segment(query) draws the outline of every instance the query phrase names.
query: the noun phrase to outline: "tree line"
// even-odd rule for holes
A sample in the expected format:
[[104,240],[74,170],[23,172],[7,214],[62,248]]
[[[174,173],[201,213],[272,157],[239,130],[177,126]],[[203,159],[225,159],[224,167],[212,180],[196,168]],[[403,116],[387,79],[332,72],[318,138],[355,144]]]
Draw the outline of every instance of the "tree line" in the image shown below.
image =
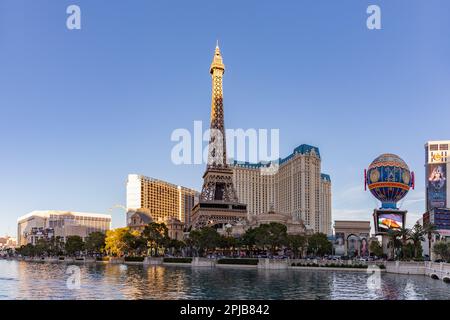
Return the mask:
[[431,248],[431,240],[434,234],[437,234],[437,228],[434,224],[426,223],[422,226],[417,222],[411,229],[403,228],[396,230],[389,230],[387,234],[388,240],[388,248],[390,251],[391,259],[398,260],[423,260],[423,254],[422,243],[427,237],[428,241],[428,252],[432,251],[443,259],[447,261],[450,259],[450,246],[446,241],[441,241],[434,244],[433,248]]
[[61,255],[70,256],[75,256],[83,253],[87,255],[103,254],[106,236],[103,232],[93,232],[84,240],[81,236],[74,235],[66,237],[66,241],[61,237],[58,236],[49,238],[50,239],[42,238],[38,239],[34,245],[32,244],[23,245],[15,250],[17,254],[24,256],[63,256]]
[[[226,256],[232,256],[243,252],[250,257],[262,254],[270,256],[277,255],[280,250],[293,258],[302,258],[306,255],[321,256],[332,254],[332,244],[324,233],[317,233],[310,235],[288,235],[286,225],[277,223],[263,224],[258,227],[248,229],[242,236],[235,238],[228,233],[224,235],[219,234],[216,229],[209,227],[190,231],[188,238],[184,240],[171,239],[168,235],[168,227],[163,223],[151,222],[140,232],[127,227],[110,230],[105,233],[99,232],[94,232],[84,239],[79,236],[68,236],[64,242],[62,237],[42,238],[37,240],[35,244],[27,244],[16,249],[16,253],[25,256],[76,256],[80,255],[95,256],[102,256],[106,255],[115,257],[134,256],[161,256],[169,254],[175,256],[205,256],[212,253],[220,253]],[[391,252],[391,259],[408,260],[423,260],[423,252],[421,243],[427,237],[429,241],[429,252],[433,251],[437,255],[444,261],[450,261],[450,242],[442,241],[438,242],[431,248],[431,236],[436,233],[436,226],[429,224],[422,226],[417,223],[412,229],[404,228],[388,231],[388,247]],[[372,241],[369,247],[371,254],[379,257],[383,256],[383,249],[378,241]]]
[[324,233],[316,233],[308,236],[304,235],[288,235],[286,225],[277,223],[263,224],[258,227],[249,229],[241,236],[237,238],[232,236],[228,233],[224,235],[219,234],[216,229],[209,227],[190,231],[189,236],[184,241],[172,239],[168,236],[168,227],[163,223],[152,222],[144,227],[143,231],[132,230],[127,227],[110,230],[104,234],[100,232],[91,233],[85,240],[78,236],[68,236],[64,243],[60,237],[54,237],[50,239],[38,239],[35,245],[28,244],[17,249],[16,252],[24,256],[91,255],[106,255],[115,257],[132,256],[162,256],[167,254],[177,256],[205,256],[212,253],[220,253],[227,256],[233,256],[245,252],[245,256],[254,256],[260,254],[277,255],[280,250],[287,253],[293,258],[301,258],[306,254],[317,256],[323,256],[332,252],[332,244]]

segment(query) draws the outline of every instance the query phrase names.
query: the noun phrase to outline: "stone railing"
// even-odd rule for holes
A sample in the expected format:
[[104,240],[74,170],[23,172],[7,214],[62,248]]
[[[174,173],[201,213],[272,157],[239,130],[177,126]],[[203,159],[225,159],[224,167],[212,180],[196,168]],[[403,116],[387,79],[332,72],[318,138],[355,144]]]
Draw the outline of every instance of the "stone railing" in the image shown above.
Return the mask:
[[163,258],[161,257],[145,257],[144,261],[143,262],[144,265],[162,265],[163,263]]
[[417,262],[397,261],[388,261],[390,262],[386,262],[386,271],[389,273],[403,274],[420,275],[425,275],[425,271],[426,267],[424,262]]
[[111,257],[109,261],[109,263],[114,264],[123,264],[124,262],[124,258],[120,257]]
[[198,257],[194,257],[192,260],[192,266],[199,267],[215,267],[216,265],[216,259],[202,258]]
[[347,260],[333,260],[311,259],[289,259],[289,264],[292,265],[292,263],[305,265],[310,264],[316,264],[320,266],[341,265],[345,266],[358,265],[382,265],[386,263],[383,261],[369,261]]
[[[216,264],[219,259],[213,258],[209,258],[193,257],[191,263],[182,263],[182,265],[190,265],[193,267],[224,267],[247,268],[270,269],[287,269],[291,262],[287,259],[259,259],[257,265],[253,265],[241,264],[243,265],[235,264]],[[176,263],[164,263],[162,258],[146,257],[143,263],[146,265],[179,265]]]
[[39,262],[43,262],[54,263],[58,262],[73,263],[95,262],[95,259],[86,257],[71,257],[65,256],[57,257],[51,256],[53,257],[23,257],[16,259],[20,261]]
[[443,263],[425,262],[425,275],[432,277],[437,277],[435,278],[441,279],[449,283],[450,279],[450,264],[448,263]]
[[414,262],[396,261],[386,262],[386,271],[389,273],[404,274],[419,275],[423,275],[428,276],[450,282],[450,263],[421,262]]
[[290,264],[289,263],[288,259],[264,259],[260,258],[259,260],[258,258],[258,266],[257,264],[258,269],[287,269]]

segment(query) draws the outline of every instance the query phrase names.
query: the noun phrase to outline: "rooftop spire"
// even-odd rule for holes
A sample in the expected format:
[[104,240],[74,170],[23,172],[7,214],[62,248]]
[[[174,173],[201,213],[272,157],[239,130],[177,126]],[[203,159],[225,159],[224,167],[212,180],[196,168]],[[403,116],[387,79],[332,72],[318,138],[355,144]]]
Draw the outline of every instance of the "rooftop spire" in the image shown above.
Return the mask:
[[223,61],[220,50],[219,46],[219,42],[217,39],[216,45],[214,57],[210,68],[210,73],[212,74],[214,70],[215,69],[219,69],[223,71],[223,72],[225,71],[225,67],[223,63]]

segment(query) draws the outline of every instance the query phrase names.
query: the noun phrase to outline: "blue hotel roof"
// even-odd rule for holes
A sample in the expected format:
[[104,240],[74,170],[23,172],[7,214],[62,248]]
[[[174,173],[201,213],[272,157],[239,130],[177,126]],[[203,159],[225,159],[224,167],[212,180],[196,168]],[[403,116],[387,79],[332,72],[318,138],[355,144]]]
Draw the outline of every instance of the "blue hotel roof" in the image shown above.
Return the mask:
[[294,149],[293,153],[281,161],[284,161],[298,153],[303,154],[309,154],[313,149],[320,159],[320,153],[319,148],[310,145],[304,144],[302,144]]
[[[278,164],[280,165],[288,161],[293,158],[296,154],[300,154],[305,155],[310,153],[313,149],[319,158],[321,158],[319,148],[306,144],[302,144],[294,149],[292,153],[286,157],[278,159]],[[255,169],[265,167],[269,167],[271,162],[267,161],[264,162],[254,163],[238,161],[234,160],[233,165],[241,166]],[[327,174],[321,174],[321,178],[331,182],[331,177]]]

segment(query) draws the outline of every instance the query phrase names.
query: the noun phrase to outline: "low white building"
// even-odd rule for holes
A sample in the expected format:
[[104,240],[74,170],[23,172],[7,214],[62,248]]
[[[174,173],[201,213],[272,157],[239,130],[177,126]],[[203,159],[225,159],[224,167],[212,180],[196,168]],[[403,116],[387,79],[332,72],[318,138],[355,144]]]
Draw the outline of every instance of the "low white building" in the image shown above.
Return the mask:
[[17,242],[19,246],[29,244],[27,243],[35,244],[37,240],[43,238],[60,237],[64,242],[67,236],[77,235],[85,239],[91,232],[105,232],[111,228],[111,215],[95,213],[86,213],[66,211],[47,210],[45,211],[35,211],[23,216],[18,219],[18,229],[17,233],[18,237]]

